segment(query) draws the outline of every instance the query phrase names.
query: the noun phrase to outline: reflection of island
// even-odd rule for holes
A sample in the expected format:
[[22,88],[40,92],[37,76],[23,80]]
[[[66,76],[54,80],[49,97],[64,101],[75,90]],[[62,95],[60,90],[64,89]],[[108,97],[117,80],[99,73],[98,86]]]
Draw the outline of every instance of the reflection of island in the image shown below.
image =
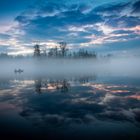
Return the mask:
[[41,89],[42,85],[41,84],[41,80],[35,80],[35,91],[40,94],[41,93]]
[[36,80],[35,81],[35,91],[40,94],[41,93],[44,91],[49,91],[53,90],[53,91],[68,92],[69,91],[70,85],[68,81],[69,80],[64,80],[50,81]]
[[97,78],[94,76],[80,76],[80,77],[72,79],[63,79],[59,80],[61,79],[57,80],[48,79],[44,80],[46,79],[40,79],[42,78],[35,80],[35,91],[40,94],[41,93],[48,91],[55,91],[62,92],[64,93],[69,92],[70,86],[71,88],[70,83],[80,82],[78,83],[83,84],[87,83],[92,80],[94,80]]
[[[66,80],[63,80],[61,83],[61,87],[60,88],[61,92],[68,92],[70,85]],[[59,88],[58,87],[58,89],[59,89]]]
[[92,75],[88,76],[83,76],[77,77],[79,78],[74,80],[77,81],[82,84],[88,83],[89,82],[93,80],[96,80],[96,76],[94,75],[90,76]]

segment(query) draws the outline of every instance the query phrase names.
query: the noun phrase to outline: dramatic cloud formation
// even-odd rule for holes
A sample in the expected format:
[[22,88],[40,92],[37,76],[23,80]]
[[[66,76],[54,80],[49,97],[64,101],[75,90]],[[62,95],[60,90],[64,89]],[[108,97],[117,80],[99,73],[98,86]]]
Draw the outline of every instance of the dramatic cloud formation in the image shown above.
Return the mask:
[[[68,1],[62,0],[57,1],[55,0],[32,0],[34,1],[25,2],[20,8],[14,7],[15,11],[12,18],[14,19],[7,23],[5,19],[6,24],[0,24],[0,51],[7,51],[8,53],[15,54],[32,53],[32,47],[34,43],[38,41],[48,48],[54,47],[50,45],[56,43],[60,41],[66,41],[72,49],[81,48],[79,47],[85,48],[84,47],[92,49],[92,48],[97,49],[99,45],[104,51],[106,46],[114,46],[114,44],[124,42],[137,42],[135,46],[131,45],[128,46],[129,49],[138,48],[140,41],[139,42],[140,36],[140,7],[140,1],[138,0],[130,1],[132,0],[118,0],[117,2],[113,0],[105,1],[90,0],[76,1],[72,0]],[[24,8],[26,4],[27,8]],[[7,9],[7,15],[9,12]],[[19,13],[16,15],[15,17],[15,13]],[[21,5],[21,3],[18,4]]]

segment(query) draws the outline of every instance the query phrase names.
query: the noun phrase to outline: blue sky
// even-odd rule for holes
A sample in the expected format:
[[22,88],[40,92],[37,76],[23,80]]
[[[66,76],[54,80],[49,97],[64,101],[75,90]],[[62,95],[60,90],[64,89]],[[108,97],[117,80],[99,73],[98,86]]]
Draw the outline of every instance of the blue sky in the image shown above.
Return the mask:
[[140,45],[140,0],[76,0],[13,0],[0,0],[0,52],[6,52],[10,54],[16,55],[21,54],[28,54],[32,53],[34,44],[37,43],[47,48],[50,48],[55,46],[57,42],[64,41],[68,42],[68,47],[73,50],[76,50],[80,48],[92,49],[101,52],[124,52],[136,50],[138,52]]

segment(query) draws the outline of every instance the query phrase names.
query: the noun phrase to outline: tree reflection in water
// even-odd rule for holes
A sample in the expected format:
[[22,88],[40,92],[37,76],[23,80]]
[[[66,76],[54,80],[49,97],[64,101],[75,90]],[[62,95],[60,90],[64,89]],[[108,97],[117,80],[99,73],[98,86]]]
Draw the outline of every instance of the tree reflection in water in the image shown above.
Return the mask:
[[40,94],[41,94],[42,90],[41,92],[42,82],[40,78],[39,80],[35,80],[35,91]]
[[38,94],[44,93],[41,91],[45,91],[43,92],[50,90],[48,91],[53,90],[59,91],[65,93],[69,91],[70,87],[70,82],[69,84],[68,80],[64,79],[65,80],[50,81],[44,81],[40,79],[39,80],[35,80],[35,92],[40,93]]
[[45,80],[40,78],[35,80],[34,79],[35,87],[35,92],[40,94],[46,91],[51,91],[51,90],[60,92],[65,93],[69,92],[69,91],[71,87],[70,83],[71,81],[75,82],[79,82],[80,84],[84,84],[89,82],[91,80],[95,80],[96,78],[95,74],[94,76],[82,76],[77,78],[67,79],[55,80],[49,79],[45,79]]

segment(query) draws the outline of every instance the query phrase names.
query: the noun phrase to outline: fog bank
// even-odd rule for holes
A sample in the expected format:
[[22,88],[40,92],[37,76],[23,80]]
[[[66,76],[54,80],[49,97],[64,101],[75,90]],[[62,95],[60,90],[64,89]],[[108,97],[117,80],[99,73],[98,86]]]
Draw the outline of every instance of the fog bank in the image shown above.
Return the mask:
[[[4,59],[0,60],[0,78],[9,77],[13,77],[19,75],[25,77],[43,76],[50,77],[59,77],[68,76],[87,75],[93,75],[93,74],[101,76],[103,75],[108,76],[121,76],[136,77],[140,77],[140,67],[139,62],[140,64],[140,58],[130,57],[132,58],[111,58],[91,59],[36,59],[32,58],[14,59],[8,60]],[[25,71],[21,73],[14,73],[15,69],[21,69]]]

